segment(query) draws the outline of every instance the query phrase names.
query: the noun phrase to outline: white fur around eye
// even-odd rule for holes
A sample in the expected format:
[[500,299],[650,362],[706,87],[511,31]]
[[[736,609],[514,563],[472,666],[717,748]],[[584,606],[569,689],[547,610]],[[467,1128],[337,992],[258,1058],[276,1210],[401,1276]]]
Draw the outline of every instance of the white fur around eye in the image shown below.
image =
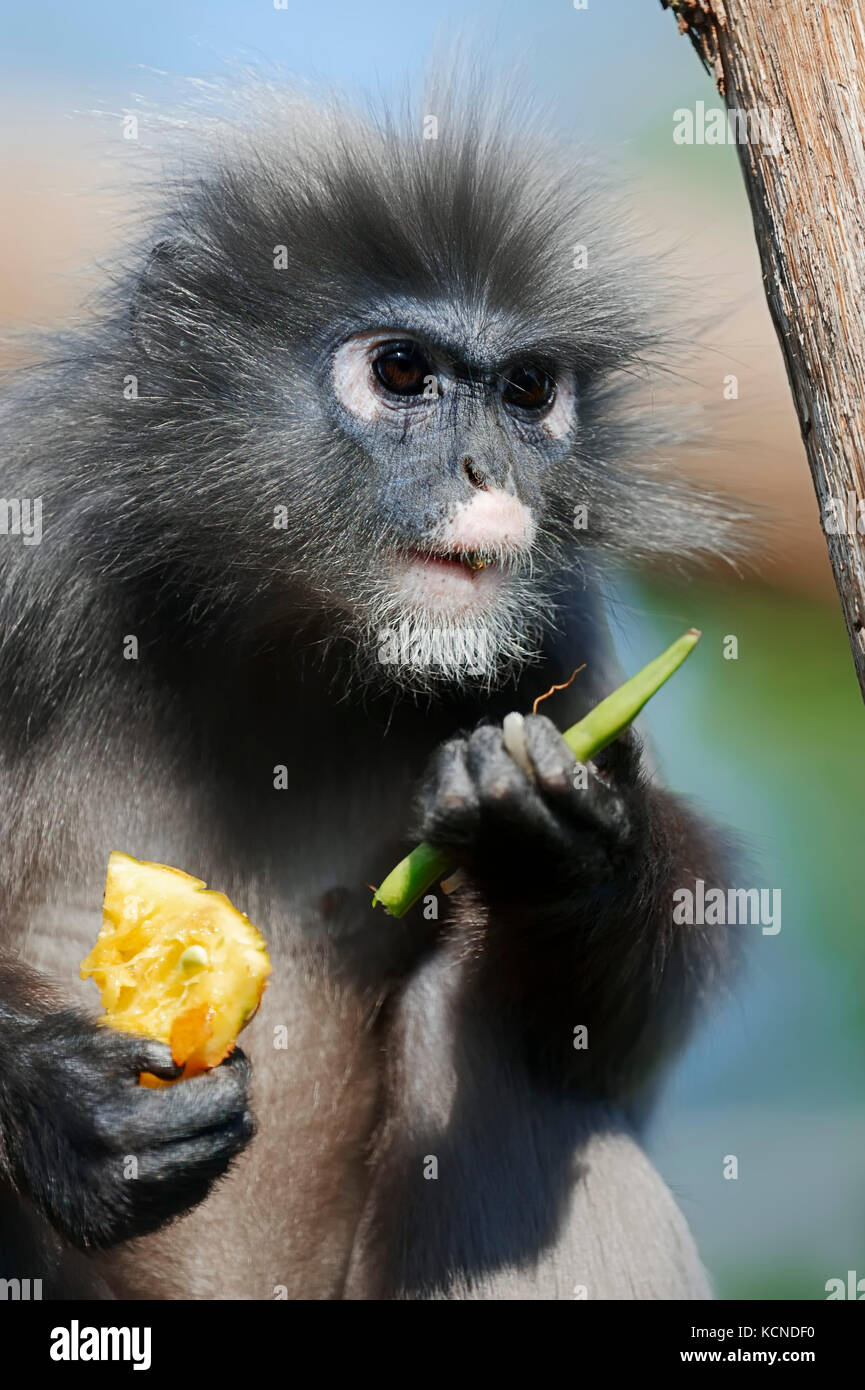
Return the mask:
[[575,417],[576,403],[576,393],[573,375],[569,372],[564,372],[557,378],[556,396],[552,407],[541,423],[541,428],[550,438],[557,439],[563,438],[573,426]]
[[373,388],[371,377],[371,364],[375,348],[392,337],[378,332],[360,333],[342,344],[335,354],[333,362],[332,379],[337,398],[350,413],[363,420],[371,420],[382,417],[385,408]]
[[[395,410],[403,410],[409,405],[414,412],[422,402],[414,397],[395,405],[382,398],[375,386],[373,375],[373,365],[377,350],[386,344],[406,340],[406,336],[392,329],[362,332],[343,343],[334,355],[332,373],[334,390],[340,403],[357,418],[367,421],[387,418]],[[428,405],[434,404],[437,398],[424,402]],[[437,375],[435,379],[441,383],[441,376]]]

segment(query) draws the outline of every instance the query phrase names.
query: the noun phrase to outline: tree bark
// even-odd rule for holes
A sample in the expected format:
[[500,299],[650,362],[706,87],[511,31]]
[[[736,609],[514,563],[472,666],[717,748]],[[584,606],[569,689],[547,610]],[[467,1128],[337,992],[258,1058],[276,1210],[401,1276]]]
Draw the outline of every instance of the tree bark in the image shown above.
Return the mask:
[[865,438],[865,224],[865,25],[860,0],[660,0],[663,7],[672,9],[714,78],[729,110],[772,116],[779,139],[750,138],[738,144],[762,265],[766,294],[788,372],[861,689],[865,699],[865,548]]

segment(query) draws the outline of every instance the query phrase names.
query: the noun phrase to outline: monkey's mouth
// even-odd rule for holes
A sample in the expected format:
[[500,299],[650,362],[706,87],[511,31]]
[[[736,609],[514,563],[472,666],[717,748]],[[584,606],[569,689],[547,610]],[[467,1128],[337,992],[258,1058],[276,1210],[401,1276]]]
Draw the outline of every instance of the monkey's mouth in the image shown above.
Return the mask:
[[499,592],[503,577],[502,570],[495,557],[487,551],[465,547],[420,547],[402,552],[394,564],[393,578],[400,595],[413,606],[440,611],[449,611],[487,606]]
[[455,572],[466,571],[473,576],[495,563],[490,555],[480,550],[455,548],[448,550],[415,551],[410,554],[414,562],[438,567]]

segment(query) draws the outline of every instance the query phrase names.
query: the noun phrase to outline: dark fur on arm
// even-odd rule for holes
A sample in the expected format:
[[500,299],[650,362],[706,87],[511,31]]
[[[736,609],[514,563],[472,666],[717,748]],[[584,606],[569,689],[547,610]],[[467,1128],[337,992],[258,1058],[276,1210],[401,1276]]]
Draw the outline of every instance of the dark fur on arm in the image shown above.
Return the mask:
[[[734,952],[728,938],[731,928],[673,924],[673,890],[692,887],[699,876],[710,886],[722,886],[725,878],[710,836],[673,796],[659,791],[652,794],[648,852],[636,875],[623,875],[609,884],[531,909],[497,907],[485,934],[478,969],[485,990],[496,990],[504,1008],[515,1012],[531,1059],[542,1071],[565,1078],[583,1094],[621,1098],[638,1089],[682,1042],[702,1005],[717,995],[718,982],[728,974]],[[574,1047],[574,1029],[582,1024],[588,1029],[588,1047]],[[468,900],[456,908],[457,920],[474,919]]]

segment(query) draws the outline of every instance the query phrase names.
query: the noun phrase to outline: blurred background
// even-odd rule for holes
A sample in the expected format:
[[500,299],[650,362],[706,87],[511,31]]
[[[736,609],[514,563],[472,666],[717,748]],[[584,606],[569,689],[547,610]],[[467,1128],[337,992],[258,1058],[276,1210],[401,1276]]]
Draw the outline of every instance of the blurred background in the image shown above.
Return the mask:
[[[124,163],[143,156],[163,91],[173,100],[181,79],[220,79],[229,63],[280,64],[299,77],[390,94],[419,79],[433,47],[466,37],[498,72],[520,71],[527,86],[538,89],[561,131],[588,147],[628,183],[648,242],[666,247],[700,331],[662,395],[700,413],[701,447],[676,461],[768,516],[745,580],[722,562],[696,582],[657,573],[620,577],[614,621],[623,662],[632,671],[692,623],[705,632],[697,654],[651,706],[647,724],[667,780],[740,835],[752,862],[739,884],[782,890],[782,929],[774,936],[753,927],[748,971],[673,1070],[651,1132],[650,1152],[678,1197],[721,1297],[824,1298],[827,1279],[865,1272],[865,856],[862,849],[863,714],[798,428],[764,294],[734,147],[673,143],[674,110],[719,104],[713,85],[657,0],[594,0],[578,11],[571,0],[478,0],[395,7],[390,0],[322,0],[316,5],[268,0],[43,0],[37,7],[1,0],[0,129],[5,210],[0,229],[0,326],[6,331],[1,360],[12,364],[26,353],[15,331],[72,318],[118,234]],[[122,119],[139,112],[140,142],[122,140]],[[738,638],[738,659],[724,659],[724,638]],[[738,398],[724,399],[725,377],[738,379]],[[738,1159],[738,1178],[724,1179],[726,1156]]]

